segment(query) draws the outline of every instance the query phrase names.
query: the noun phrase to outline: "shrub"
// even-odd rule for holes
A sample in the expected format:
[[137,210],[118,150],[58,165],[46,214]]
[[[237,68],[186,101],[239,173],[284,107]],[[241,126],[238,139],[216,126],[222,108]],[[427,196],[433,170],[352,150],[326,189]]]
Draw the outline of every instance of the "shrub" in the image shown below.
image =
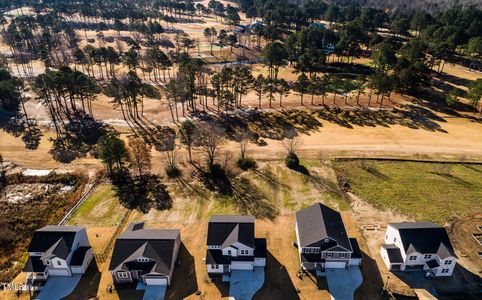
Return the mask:
[[167,166],[165,170],[167,176],[171,179],[178,178],[180,177],[182,173],[180,169],[176,166]]
[[299,168],[300,164],[299,159],[295,153],[291,152],[289,152],[285,160],[285,163],[287,167],[293,170],[297,170]]
[[256,168],[256,161],[252,158],[248,157],[244,158],[245,159],[239,158],[236,162],[237,166],[241,169],[245,171],[247,170]]

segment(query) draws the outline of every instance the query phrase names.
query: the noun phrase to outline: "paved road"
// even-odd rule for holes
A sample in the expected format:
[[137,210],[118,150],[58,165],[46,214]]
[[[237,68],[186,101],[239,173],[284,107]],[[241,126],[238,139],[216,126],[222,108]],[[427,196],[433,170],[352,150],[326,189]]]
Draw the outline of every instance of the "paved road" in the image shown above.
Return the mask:
[[79,282],[83,274],[76,274],[71,277],[67,276],[53,276],[49,277],[46,284],[42,287],[40,292],[35,299],[38,300],[59,300],[71,294]]
[[327,269],[325,274],[327,278],[328,285],[328,289],[332,300],[350,300],[354,299],[354,293],[357,288],[362,284],[363,278],[360,269],[357,267],[351,267],[346,269]]
[[254,271],[234,270],[231,272],[231,276],[229,294],[230,299],[241,300],[250,300],[259,289],[263,286],[264,282],[264,267],[255,267]]

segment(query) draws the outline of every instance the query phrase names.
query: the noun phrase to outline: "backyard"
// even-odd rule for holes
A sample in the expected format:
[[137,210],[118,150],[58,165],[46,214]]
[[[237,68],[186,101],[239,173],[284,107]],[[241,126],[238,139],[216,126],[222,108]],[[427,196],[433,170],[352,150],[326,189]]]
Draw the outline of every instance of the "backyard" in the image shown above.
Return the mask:
[[447,164],[418,162],[377,161],[363,160],[341,160],[334,163],[334,167],[340,180],[349,185],[350,191],[381,210],[394,210],[420,221],[432,221],[443,225],[455,217],[465,217],[482,210],[482,165],[468,164]]

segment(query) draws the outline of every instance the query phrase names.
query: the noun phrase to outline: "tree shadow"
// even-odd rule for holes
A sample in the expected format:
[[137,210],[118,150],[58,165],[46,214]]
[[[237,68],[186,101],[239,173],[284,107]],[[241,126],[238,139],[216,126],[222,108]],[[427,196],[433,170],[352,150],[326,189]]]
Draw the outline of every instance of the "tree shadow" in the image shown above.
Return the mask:
[[213,283],[216,287],[220,293],[222,298],[227,297],[229,297],[229,291],[230,283],[228,282],[223,282],[222,279],[222,275],[220,276],[218,275],[217,277],[216,275],[209,278],[210,283]]
[[175,264],[175,267],[171,281],[171,285],[167,289],[165,299],[183,299],[191,295],[196,293],[198,290],[197,280],[195,266],[195,260],[183,243],[182,243],[179,250],[177,260]]
[[293,283],[285,266],[280,263],[273,255],[269,250],[267,254],[265,272],[265,281],[263,287],[257,291],[253,298],[254,299],[285,299],[289,300],[293,299],[301,299]]
[[21,137],[21,138],[25,145],[25,148],[31,150],[36,150],[41,142],[41,138],[43,135],[37,125],[36,121],[32,119],[26,120],[24,116],[19,113],[14,113],[14,114],[3,111],[0,111],[0,127],[6,132],[11,135],[15,137]]
[[260,170],[256,169],[252,171],[256,174],[256,175],[267,183],[270,187],[274,189],[284,188],[288,188],[290,187],[285,184],[284,184],[277,179],[277,178],[271,171],[267,170]]
[[458,177],[454,175],[446,173],[434,172],[428,172],[430,173],[450,180],[457,184],[464,185],[462,186],[469,187],[473,187],[474,185],[474,184]]
[[72,293],[64,299],[68,300],[81,299],[89,299],[96,298],[99,289],[101,274],[99,271],[97,263],[95,260],[92,260],[86,272],[82,277],[80,281]]
[[233,196],[234,203],[240,210],[243,214],[247,214],[255,216],[257,218],[273,220],[275,218],[280,214],[276,207],[271,204],[263,193],[249,180],[245,178],[241,178],[232,180],[232,184]]
[[143,299],[144,294],[144,290],[136,290],[137,284],[138,283],[126,284],[120,284],[114,283],[114,286],[115,292],[120,300],[139,300]]
[[439,299],[453,299],[452,296],[463,296],[463,299],[476,299],[478,294],[480,298],[480,287],[482,284],[482,279],[477,273],[476,275],[459,264],[457,264],[454,269],[452,276],[445,277],[427,278],[425,271],[402,272],[403,271],[395,272],[391,272],[410,287],[416,289],[424,289]]

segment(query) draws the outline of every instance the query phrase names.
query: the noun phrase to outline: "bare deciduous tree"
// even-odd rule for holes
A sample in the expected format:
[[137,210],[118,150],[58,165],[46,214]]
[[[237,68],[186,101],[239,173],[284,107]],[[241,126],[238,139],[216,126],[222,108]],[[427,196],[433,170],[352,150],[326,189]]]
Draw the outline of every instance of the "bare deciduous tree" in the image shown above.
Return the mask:
[[143,176],[143,174],[149,173],[151,169],[151,147],[144,142],[143,138],[133,136],[129,138],[129,151],[131,159],[131,162],[139,176]]
[[249,129],[241,129],[236,135],[236,139],[239,145],[240,149],[240,159],[245,161],[247,149],[252,135]]
[[225,131],[220,127],[214,124],[208,123],[203,123],[198,126],[199,146],[206,156],[207,164],[209,168],[213,168],[219,149],[225,141]]
[[294,129],[290,129],[285,132],[285,138],[282,142],[282,144],[288,152],[289,153],[291,153],[296,154],[302,144],[300,137],[299,137]]

